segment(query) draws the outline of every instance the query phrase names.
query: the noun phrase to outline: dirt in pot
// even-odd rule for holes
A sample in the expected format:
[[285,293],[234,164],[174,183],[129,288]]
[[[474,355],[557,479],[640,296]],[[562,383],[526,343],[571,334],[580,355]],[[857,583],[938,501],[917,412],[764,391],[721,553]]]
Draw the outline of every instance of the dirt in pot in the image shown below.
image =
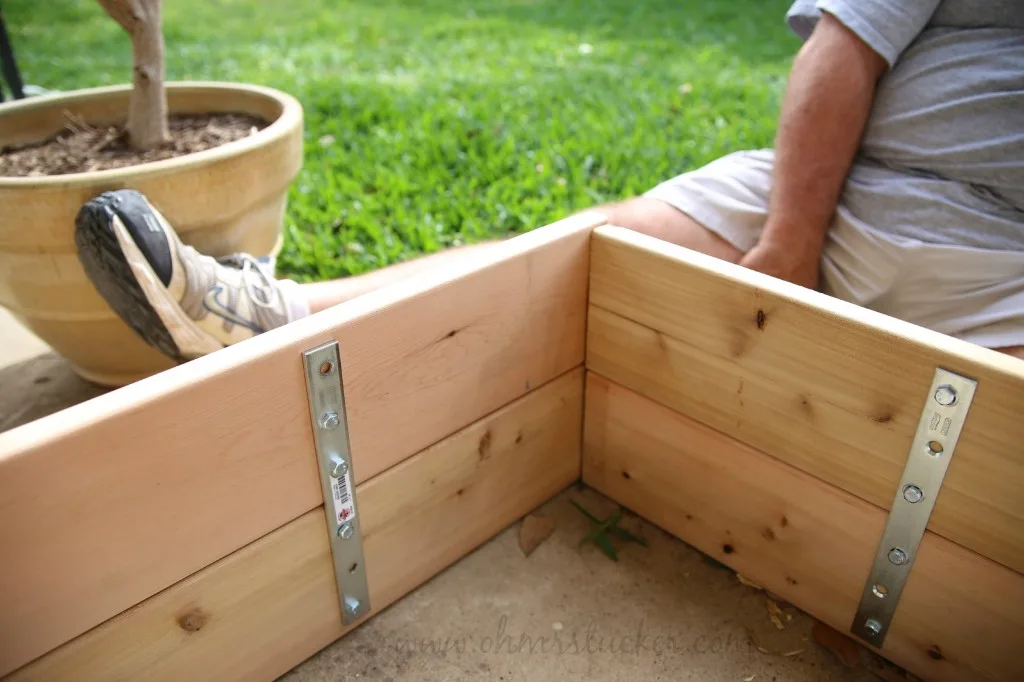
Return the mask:
[[60,133],[42,142],[0,148],[0,176],[17,177],[37,177],[96,171],[129,166],[176,157],[216,147],[251,135],[267,126],[267,122],[252,116],[241,114],[229,114],[171,115],[168,120],[170,142],[161,147],[145,151],[134,150],[129,144],[127,133],[123,125],[95,127],[66,112],[67,125]]

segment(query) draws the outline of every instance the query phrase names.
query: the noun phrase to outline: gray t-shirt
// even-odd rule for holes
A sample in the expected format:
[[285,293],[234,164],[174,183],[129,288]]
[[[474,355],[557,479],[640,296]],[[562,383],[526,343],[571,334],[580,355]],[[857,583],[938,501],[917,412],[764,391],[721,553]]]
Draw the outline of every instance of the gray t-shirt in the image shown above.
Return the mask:
[[1024,0],[797,0],[785,16],[789,25],[800,38],[807,39],[822,10],[834,16],[883,57],[891,68],[880,81],[860,152],[860,163],[879,164],[893,170],[894,182],[902,175],[957,183],[945,197],[942,182],[928,182],[940,212],[942,201],[961,201],[966,191],[980,214],[977,221],[952,223],[938,219],[899,220],[887,226],[891,231],[923,241],[1001,249],[1024,250]]

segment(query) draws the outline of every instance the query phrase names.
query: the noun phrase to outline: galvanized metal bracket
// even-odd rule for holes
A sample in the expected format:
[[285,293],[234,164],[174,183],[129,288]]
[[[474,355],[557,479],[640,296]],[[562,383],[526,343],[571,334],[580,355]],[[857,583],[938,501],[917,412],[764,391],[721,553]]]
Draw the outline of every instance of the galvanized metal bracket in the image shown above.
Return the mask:
[[369,612],[370,602],[355,486],[338,343],[332,341],[304,352],[303,357],[311,422],[314,438],[318,470],[324,501],[324,507],[343,624],[350,625]]
[[881,647],[885,640],[901,594],[910,572],[974,396],[977,385],[976,381],[940,368],[936,370],[925,403],[900,482],[850,632],[876,647]]

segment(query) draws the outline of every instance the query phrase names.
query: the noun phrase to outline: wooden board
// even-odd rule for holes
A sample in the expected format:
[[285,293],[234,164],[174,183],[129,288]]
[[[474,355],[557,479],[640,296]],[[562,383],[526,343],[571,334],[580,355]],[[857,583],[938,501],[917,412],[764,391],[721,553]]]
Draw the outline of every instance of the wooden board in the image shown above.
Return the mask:
[[891,505],[936,366],[977,379],[978,389],[929,526],[934,532],[1021,572],[1024,566],[1024,362],[684,249],[619,228],[601,227],[593,238],[587,367],[884,509]]
[[17,667],[302,515],[321,503],[300,353],[334,338],[340,343],[356,481],[364,481],[583,362],[589,232],[603,217],[584,214],[518,237],[458,270],[432,273],[370,294],[0,435],[0,642],[0,675]]
[[[587,376],[583,476],[584,482],[840,631],[848,633],[885,521],[883,510],[589,371]],[[928,531],[924,539],[881,653],[923,678],[937,682],[993,680],[1016,682],[1024,678],[1024,577]]]
[[[272,680],[351,629],[342,626],[323,511],[319,507],[13,673],[8,681],[85,682],[101,680],[218,680]],[[372,607],[375,614],[579,478],[582,407],[582,370],[575,370],[357,487]]]

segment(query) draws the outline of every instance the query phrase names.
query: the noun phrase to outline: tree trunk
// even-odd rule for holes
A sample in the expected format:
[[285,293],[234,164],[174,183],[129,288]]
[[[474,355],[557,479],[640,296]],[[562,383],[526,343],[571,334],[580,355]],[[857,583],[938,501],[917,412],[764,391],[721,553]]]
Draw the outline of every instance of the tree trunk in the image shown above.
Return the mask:
[[102,7],[129,33],[132,42],[133,62],[133,84],[127,120],[127,127],[131,144],[134,148],[142,150],[153,148],[169,141],[166,96],[164,88],[164,50],[161,14],[161,0],[98,0]]

